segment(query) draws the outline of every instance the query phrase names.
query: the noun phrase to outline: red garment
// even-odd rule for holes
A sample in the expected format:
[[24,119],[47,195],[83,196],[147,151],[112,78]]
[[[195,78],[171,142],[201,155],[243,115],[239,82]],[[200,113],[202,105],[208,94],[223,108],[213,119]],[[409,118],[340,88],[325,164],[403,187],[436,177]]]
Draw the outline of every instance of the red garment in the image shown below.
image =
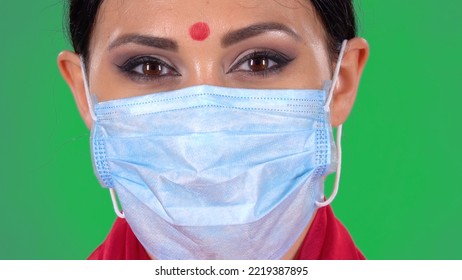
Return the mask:
[[[318,209],[317,213],[305,238],[295,258],[300,260],[327,259],[334,259],[338,260],[343,259],[353,260],[358,259],[364,259],[363,255],[355,245],[351,237],[345,227],[336,219],[330,206]],[[125,219],[118,218],[115,222],[109,234],[104,242],[90,255],[88,259],[93,260],[101,259],[122,260],[146,260],[150,259],[144,248],[134,234]]]

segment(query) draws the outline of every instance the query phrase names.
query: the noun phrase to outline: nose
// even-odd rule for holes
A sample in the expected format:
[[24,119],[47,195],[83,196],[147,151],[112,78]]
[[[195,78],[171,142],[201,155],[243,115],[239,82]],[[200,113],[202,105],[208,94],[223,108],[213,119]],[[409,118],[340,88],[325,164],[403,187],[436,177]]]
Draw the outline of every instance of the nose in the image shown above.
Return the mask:
[[194,46],[189,48],[188,58],[183,61],[186,61],[185,70],[182,74],[183,78],[183,86],[188,87],[188,86],[203,85],[222,86],[226,86],[226,70],[224,68],[220,54],[216,49],[214,42],[193,42]]
[[184,86],[207,85],[220,86],[226,86],[226,75],[225,70],[219,61],[221,60],[212,57],[200,56],[202,57],[197,57],[191,60],[190,64],[188,65],[186,73],[185,72],[183,76],[184,80]]

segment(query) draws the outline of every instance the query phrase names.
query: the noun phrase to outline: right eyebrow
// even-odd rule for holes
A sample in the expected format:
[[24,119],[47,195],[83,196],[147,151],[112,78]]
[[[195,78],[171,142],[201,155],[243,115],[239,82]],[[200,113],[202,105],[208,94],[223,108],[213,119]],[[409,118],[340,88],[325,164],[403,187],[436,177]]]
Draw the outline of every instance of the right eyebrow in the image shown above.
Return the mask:
[[225,35],[222,39],[222,44],[221,42],[222,47],[229,47],[229,46],[240,42],[249,38],[257,36],[266,32],[274,31],[278,31],[283,32],[291,36],[296,40],[300,40],[302,38],[297,33],[287,26],[283,24],[274,22],[262,22],[264,23],[259,23],[246,27],[233,31],[231,31]]
[[129,44],[131,43],[150,47],[173,51],[178,52],[178,44],[176,41],[169,39],[160,37],[156,37],[147,35],[135,34],[126,34],[121,36],[116,39],[109,45],[108,50],[111,50],[122,45]]

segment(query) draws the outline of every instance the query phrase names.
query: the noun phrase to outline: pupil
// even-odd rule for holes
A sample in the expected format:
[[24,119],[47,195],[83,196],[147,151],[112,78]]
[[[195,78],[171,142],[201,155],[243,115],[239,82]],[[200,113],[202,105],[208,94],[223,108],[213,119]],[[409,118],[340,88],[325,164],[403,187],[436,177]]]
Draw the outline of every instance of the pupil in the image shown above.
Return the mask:
[[249,63],[250,63],[250,69],[253,71],[262,71],[267,69],[268,64],[268,60],[264,58],[257,58],[255,59],[251,59]]
[[157,76],[161,74],[162,72],[162,65],[161,65],[158,63],[145,63],[143,66],[143,74],[146,75],[152,75]]

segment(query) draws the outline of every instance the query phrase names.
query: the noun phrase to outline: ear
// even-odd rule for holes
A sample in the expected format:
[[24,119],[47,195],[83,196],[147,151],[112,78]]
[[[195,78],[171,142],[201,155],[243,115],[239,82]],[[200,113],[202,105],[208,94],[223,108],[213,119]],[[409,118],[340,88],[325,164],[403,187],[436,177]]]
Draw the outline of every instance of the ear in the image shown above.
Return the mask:
[[75,53],[68,51],[64,51],[59,54],[57,59],[58,67],[64,79],[67,83],[74,97],[77,106],[81,116],[84,122],[90,130],[92,123],[91,113],[90,115],[85,89],[81,66],[80,56]]
[[361,76],[369,55],[369,47],[367,41],[361,38],[354,38],[349,40],[344,54],[336,87],[334,91],[333,102],[331,109],[332,125],[336,127],[345,122],[353,107],[358,89]]

